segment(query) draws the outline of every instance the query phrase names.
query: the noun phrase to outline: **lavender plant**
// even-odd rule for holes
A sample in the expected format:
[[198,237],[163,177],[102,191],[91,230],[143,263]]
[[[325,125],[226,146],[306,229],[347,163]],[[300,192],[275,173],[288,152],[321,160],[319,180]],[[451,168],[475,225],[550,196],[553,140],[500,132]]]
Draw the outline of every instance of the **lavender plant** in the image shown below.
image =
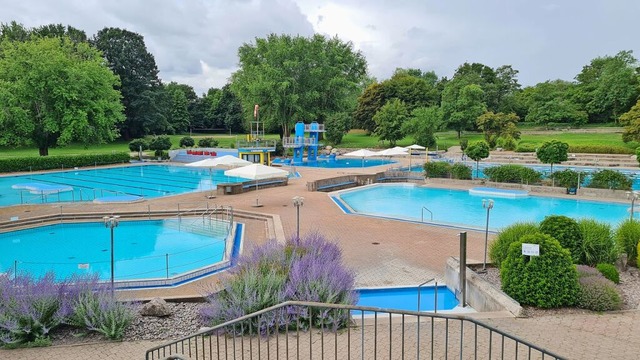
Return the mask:
[[134,319],[134,312],[132,307],[128,304],[117,301],[106,287],[101,286],[93,290],[79,292],[77,296],[71,301],[72,312],[66,321],[70,325],[86,329],[86,330],[97,332],[112,340],[121,340],[126,329]]
[[35,279],[28,274],[20,274],[14,275],[10,273],[0,276],[0,343],[4,346],[14,346],[34,344],[46,344],[51,330],[63,323],[71,310],[69,305],[68,282],[56,282],[54,273],[48,273],[40,279]]
[[[217,293],[210,290],[205,296],[210,304],[200,312],[206,324],[215,325],[290,300],[346,304],[353,304],[358,300],[352,291],[354,284],[354,274],[342,264],[342,254],[337,245],[330,242],[320,234],[314,233],[299,239],[295,238],[282,245],[272,241],[257,247],[239,261],[238,265],[223,282],[224,289]],[[337,329],[344,326],[348,320],[348,313],[343,311],[330,310],[310,310],[292,307],[262,316],[250,322],[244,322],[235,328],[235,332],[268,334],[289,327],[306,328],[313,326],[331,329]]]

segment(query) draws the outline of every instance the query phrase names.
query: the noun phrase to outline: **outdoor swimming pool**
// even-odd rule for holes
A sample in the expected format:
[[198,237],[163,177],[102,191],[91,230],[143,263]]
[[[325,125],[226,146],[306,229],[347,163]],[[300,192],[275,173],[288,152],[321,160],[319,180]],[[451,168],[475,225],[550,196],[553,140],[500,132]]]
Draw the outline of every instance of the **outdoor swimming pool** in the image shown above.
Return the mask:
[[577,218],[588,217],[614,225],[629,217],[629,204],[534,196],[520,197],[501,197],[497,195],[474,195],[465,190],[454,190],[424,187],[413,184],[378,184],[354,189],[342,191],[332,197],[337,203],[344,202],[347,206],[342,205],[343,210],[369,215],[417,221],[433,222],[439,224],[478,229],[484,229],[486,220],[486,210],[482,206],[482,200],[490,198],[494,200],[494,206],[491,210],[489,228],[494,231],[519,221],[542,221],[545,216],[553,214]]
[[[370,288],[362,289],[357,290],[359,297],[358,306],[380,307],[381,308],[412,311],[417,311],[452,310],[460,304],[453,293],[445,286],[437,286],[437,303],[435,297],[436,291],[436,287],[432,286],[419,288],[415,287]],[[420,291],[420,309],[418,309],[418,291]]]
[[[371,159],[367,158],[363,159],[359,158],[338,158],[333,160],[320,158],[314,162],[305,161],[301,164],[296,164],[294,166],[327,168],[347,168],[370,167],[390,164],[395,163],[395,161],[386,159]],[[274,159],[273,164],[289,166],[288,159],[279,159]]]
[[224,170],[162,165],[140,165],[111,168],[100,168],[47,173],[0,177],[0,206],[8,206],[26,203],[43,203],[65,201],[92,201],[98,198],[113,196],[130,196],[146,198],[152,198],[199,191],[215,190],[217,184],[223,182],[243,182],[247,179],[224,176]]
[[[114,229],[114,268],[115,282],[146,279],[167,279],[223,261],[227,248],[226,243],[234,241],[227,239],[229,222],[212,220],[199,226],[203,222],[202,217],[192,218],[137,221],[121,221],[118,227]],[[59,280],[67,278],[73,274],[97,273],[101,280],[110,280],[111,268],[110,231],[102,221],[88,223],[63,223],[4,233],[0,234],[0,272],[13,271],[30,273],[37,278],[52,270]]]

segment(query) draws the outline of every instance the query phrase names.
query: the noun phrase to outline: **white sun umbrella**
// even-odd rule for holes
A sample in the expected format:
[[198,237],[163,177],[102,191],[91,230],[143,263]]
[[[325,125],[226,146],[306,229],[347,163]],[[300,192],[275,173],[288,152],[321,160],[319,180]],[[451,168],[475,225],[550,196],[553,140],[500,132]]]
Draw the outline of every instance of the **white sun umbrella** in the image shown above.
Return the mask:
[[[244,166],[252,163],[234,156],[228,155],[212,158],[208,158],[190,163],[184,165],[188,167],[193,167],[210,168],[210,175],[212,176],[211,168],[220,166],[229,168],[230,167]],[[211,180],[211,188],[213,191],[213,177]],[[208,196],[210,198],[214,197],[212,194]]]
[[408,149],[401,147],[395,146],[397,147],[387,149],[377,152],[378,155],[383,156],[388,156],[389,158],[389,162],[392,156],[402,156],[407,155],[407,153]]
[[362,159],[362,167],[364,167],[364,158],[367,157],[376,156],[380,155],[377,152],[371,151],[367,149],[359,149],[361,150],[354,151],[347,153],[343,154],[344,156],[355,157],[361,157]]
[[412,150],[425,150],[426,148],[420,145],[416,144],[413,144],[404,148],[411,150],[409,153],[409,157],[410,161],[409,172],[411,169],[411,163],[412,157],[411,159],[412,154]]
[[[275,178],[285,178],[289,176],[289,172],[284,170],[268,166],[261,164],[252,164],[249,165],[225,171],[224,174],[227,176],[232,176],[239,177],[256,181],[256,192],[258,189],[258,184],[257,180],[261,180]],[[256,197],[256,206],[260,206],[258,199]]]

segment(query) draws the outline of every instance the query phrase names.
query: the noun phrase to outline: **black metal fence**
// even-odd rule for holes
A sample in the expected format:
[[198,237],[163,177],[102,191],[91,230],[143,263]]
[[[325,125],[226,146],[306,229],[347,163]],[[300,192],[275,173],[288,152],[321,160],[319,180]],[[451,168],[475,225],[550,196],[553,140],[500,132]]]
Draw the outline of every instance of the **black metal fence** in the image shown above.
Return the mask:
[[290,301],[250,314],[167,344],[155,347],[146,352],[147,360],[277,359],[465,359],[564,359],[562,357],[476,320],[462,316],[384,309],[378,308]]

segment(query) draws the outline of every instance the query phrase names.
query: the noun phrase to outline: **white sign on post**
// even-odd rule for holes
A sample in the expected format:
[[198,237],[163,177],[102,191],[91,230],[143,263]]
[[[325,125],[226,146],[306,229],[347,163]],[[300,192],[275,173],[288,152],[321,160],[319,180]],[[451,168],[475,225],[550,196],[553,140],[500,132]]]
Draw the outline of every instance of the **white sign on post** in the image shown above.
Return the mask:
[[522,246],[522,255],[531,256],[539,256],[539,244],[533,244],[523,243]]

